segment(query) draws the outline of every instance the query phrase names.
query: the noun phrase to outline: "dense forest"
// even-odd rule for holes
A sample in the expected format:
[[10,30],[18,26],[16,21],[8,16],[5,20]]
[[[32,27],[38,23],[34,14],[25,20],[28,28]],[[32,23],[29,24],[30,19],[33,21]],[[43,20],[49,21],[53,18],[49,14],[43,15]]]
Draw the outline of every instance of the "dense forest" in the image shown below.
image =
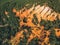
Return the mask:
[[[40,40],[37,37],[32,40],[31,42],[29,42],[29,44],[27,44],[27,41],[28,41],[28,37],[26,36],[28,34],[31,35],[32,32],[31,32],[31,29],[33,31],[32,27],[29,26],[25,26],[25,25],[21,26],[22,24],[20,25],[20,23],[22,19],[21,19],[21,17],[18,16],[16,16],[16,13],[14,11],[16,11],[16,10],[18,11],[21,10],[22,8],[24,8],[24,7],[28,9],[30,9],[33,5],[34,4],[36,7],[37,5],[41,5],[42,6],[42,5],[48,5],[51,9],[53,9],[53,11],[55,11],[56,13],[60,13],[60,0],[0,0],[0,45],[49,45],[44,43],[44,44],[40,44],[38,43],[40,41],[42,42],[42,40]],[[41,19],[41,22],[38,22],[38,20],[37,17],[35,16],[35,14],[33,16],[32,22],[34,25],[36,25],[36,27],[35,28],[39,28],[40,29],[40,27],[37,27],[37,24],[39,24],[39,26],[44,26],[44,29],[43,30],[45,30],[45,31],[51,31],[51,34],[49,35],[49,42],[48,43],[50,43],[50,45],[60,45],[60,36],[59,37],[56,37],[54,28],[57,28],[60,29],[60,19],[58,18],[58,16],[56,17],[58,19],[53,21],[49,21],[49,20],[46,21],[46,20]],[[13,44],[11,43],[11,38],[13,40],[13,38],[16,36],[17,33],[19,32],[21,33],[21,31],[25,31],[25,30],[28,30],[27,34],[26,32],[23,32],[24,38],[22,40],[19,40],[19,43],[18,44]],[[25,17],[24,18],[23,21],[24,23],[27,23],[27,18]],[[60,32],[59,31],[60,31],[60,30],[57,31],[59,32],[60,35]],[[13,9],[17,9],[13,11]],[[21,36],[23,36],[21,35]],[[17,38],[16,38],[18,40]],[[25,10],[24,10],[25,11]],[[18,14],[17,14],[18,15]],[[33,27],[34,28],[34,27]],[[37,34],[37,33],[36,33]],[[22,38],[22,37],[21,37]]]

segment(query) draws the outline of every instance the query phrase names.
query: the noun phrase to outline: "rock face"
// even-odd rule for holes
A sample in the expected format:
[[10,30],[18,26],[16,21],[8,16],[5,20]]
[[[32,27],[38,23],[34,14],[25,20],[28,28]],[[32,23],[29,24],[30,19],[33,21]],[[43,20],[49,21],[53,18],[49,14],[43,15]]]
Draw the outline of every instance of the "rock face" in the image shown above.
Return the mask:
[[0,45],[60,45],[60,1],[58,0],[0,0]]
[[[52,31],[51,31],[51,29],[48,30],[46,30],[44,28],[45,27],[43,24],[41,27],[40,23],[42,20],[45,20],[46,21],[54,22],[55,20],[57,20],[57,16],[60,19],[60,14],[57,13],[51,9],[50,7],[46,6],[46,5],[40,6],[40,5],[35,6],[33,5],[31,8],[28,9],[24,7],[24,8],[22,8],[21,10],[18,11],[16,9],[13,9],[13,12],[16,13],[16,17],[19,17],[20,18],[20,23],[19,24],[20,25],[20,30],[23,30],[17,33],[15,36],[15,37],[12,38],[11,40],[12,45],[18,45],[18,43],[20,43],[20,45],[22,44],[20,42],[21,42],[21,40],[23,40],[25,38],[26,35],[27,41],[26,41],[26,45],[29,45],[30,43],[34,38],[37,38],[38,39],[38,42],[34,42],[37,43],[37,45],[51,45],[49,40],[51,39],[49,37]],[[56,37],[58,37],[59,38],[60,37],[60,29],[51,27],[54,29]],[[32,45],[36,45],[36,44],[32,44]],[[25,45],[25,44],[23,44],[23,45]],[[23,42],[24,43],[24,41]],[[50,25],[50,24],[49,24]],[[55,25],[55,24],[54,25]],[[58,30],[59,30],[59,31]],[[53,41],[53,40],[52,40]],[[20,42],[19,42],[20,41]]]

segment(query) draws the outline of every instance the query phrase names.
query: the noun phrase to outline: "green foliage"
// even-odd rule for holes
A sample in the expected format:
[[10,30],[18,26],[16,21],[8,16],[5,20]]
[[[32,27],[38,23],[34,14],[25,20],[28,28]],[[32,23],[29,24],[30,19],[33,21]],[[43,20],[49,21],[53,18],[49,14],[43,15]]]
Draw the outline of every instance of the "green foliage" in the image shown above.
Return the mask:
[[25,38],[19,41],[21,42],[17,45],[26,45],[27,41],[27,38],[24,37]]
[[[0,5],[0,25],[2,25],[2,27],[0,27],[0,45],[9,45],[9,41],[11,38],[11,36],[15,36],[16,32],[18,32],[19,23],[18,19],[19,20],[16,16],[15,18],[15,15],[12,11],[12,10],[15,5],[11,5],[14,3],[8,2],[8,0],[6,1],[0,0],[2,1]],[[9,12],[9,14],[7,15],[5,15],[5,11]],[[6,26],[4,26],[5,24]],[[9,16],[9,17],[8,18],[8,16]],[[6,24],[7,24],[8,25],[6,25]],[[5,41],[5,42],[4,43],[4,41]]]
[[32,40],[31,41],[28,45],[39,45],[38,42],[38,38],[35,38]]
[[53,30],[51,30],[51,35],[50,33],[49,40],[51,45],[55,45],[56,44],[56,40],[55,31]]
[[58,19],[54,21],[49,21],[41,20],[40,25],[45,27],[43,28],[46,30],[47,30],[55,28],[60,28],[60,20]]
[[54,28],[59,28],[60,30],[60,21],[57,17],[57,20],[53,21],[49,21],[41,20],[40,25],[43,26],[44,26],[44,30],[51,30],[51,33],[49,37],[50,41],[49,39],[51,45],[60,45],[59,41],[60,42],[59,40],[60,38],[58,39],[55,34]]
[[51,8],[57,12],[59,12],[60,14],[60,5],[59,7],[60,3],[60,0],[49,0],[48,3],[48,4]]
[[45,30],[49,30],[49,29],[53,28],[53,23],[54,22],[50,21],[41,20],[40,24],[42,27],[43,25]]
[[33,22],[36,26],[38,23],[38,19],[34,13],[32,21],[32,24]]
[[[27,9],[29,7],[30,8],[33,4],[36,4],[37,5],[37,4],[43,5],[43,4],[46,4],[51,7],[52,9],[54,9],[56,12],[60,12],[60,0],[30,0],[28,1],[28,0],[7,0],[5,1],[5,0],[2,0],[0,1],[0,6],[4,5],[5,3],[11,3],[9,5],[12,5],[15,4],[15,6],[12,7],[16,7],[17,9],[21,9],[22,7],[26,6],[26,4],[30,4],[27,6]],[[36,4],[36,3],[38,3]]]
[[[15,36],[16,32],[18,32],[19,22],[18,20],[19,20],[17,17],[15,17],[15,14],[12,11],[13,8],[16,8],[18,10],[24,7],[29,8],[33,5],[34,3],[35,5],[40,4],[40,5],[46,4],[51,7],[53,10],[57,12],[60,12],[60,0],[0,0],[0,25],[2,25],[3,27],[0,27],[0,45],[9,45],[8,43],[9,43],[9,40],[10,40],[11,36]],[[43,20],[40,22],[41,25],[44,25],[46,27],[44,28],[46,30],[52,29],[57,27],[57,28],[60,28],[60,20],[59,19],[52,22],[51,21],[45,21]],[[37,25],[38,24],[38,20],[37,17],[34,15],[33,23]],[[22,26],[23,29],[31,30],[31,27],[28,27],[28,26]],[[55,39],[55,37],[53,33],[51,34],[51,36],[50,36],[51,39],[54,38],[53,40],[56,41]],[[5,15],[5,11],[9,12],[8,16],[7,15]],[[57,40],[57,45],[60,45],[60,43],[59,43],[60,41]],[[23,39],[24,40],[24,43],[27,43],[25,41],[27,41],[26,37],[25,39]],[[5,24],[9,24],[7,26],[4,26]],[[21,45],[25,45],[25,44],[20,43]],[[30,4],[27,7],[26,4]],[[24,19],[24,22],[26,22],[26,19]],[[31,43],[32,45],[35,45],[35,43],[33,43],[33,44]],[[6,42],[4,42],[5,40]],[[23,42],[22,40],[21,42]],[[7,39],[7,42],[6,39]],[[52,42],[55,43],[55,42]],[[36,4],[36,3],[38,3]],[[8,17],[8,16],[10,16]],[[53,31],[52,31],[53,32]],[[4,42],[4,43],[3,43]]]

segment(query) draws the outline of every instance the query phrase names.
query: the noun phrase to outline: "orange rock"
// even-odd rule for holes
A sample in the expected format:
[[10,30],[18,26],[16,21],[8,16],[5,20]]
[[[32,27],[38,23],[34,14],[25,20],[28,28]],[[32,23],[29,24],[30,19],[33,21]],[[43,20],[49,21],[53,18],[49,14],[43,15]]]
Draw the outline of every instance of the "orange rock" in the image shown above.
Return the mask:
[[56,36],[59,37],[60,37],[60,29],[56,28],[55,31]]
[[56,34],[57,37],[60,37],[60,31],[57,31]]
[[42,31],[44,28],[44,26],[41,26]]
[[8,13],[9,12],[5,11],[5,14],[8,15]]
[[51,32],[49,31],[45,32],[48,34],[45,35],[49,36]]
[[20,14],[18,10],[16,13],[17,18],[18,16],[19,18],[19,14]]
[[13,10],[14,14],[16,11],[16,9],[14,7]]
[[49,38],[47,36],[44,41],[47,45],[49,41]]

